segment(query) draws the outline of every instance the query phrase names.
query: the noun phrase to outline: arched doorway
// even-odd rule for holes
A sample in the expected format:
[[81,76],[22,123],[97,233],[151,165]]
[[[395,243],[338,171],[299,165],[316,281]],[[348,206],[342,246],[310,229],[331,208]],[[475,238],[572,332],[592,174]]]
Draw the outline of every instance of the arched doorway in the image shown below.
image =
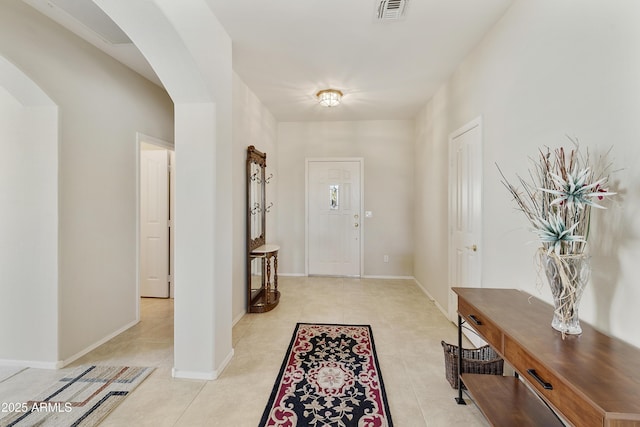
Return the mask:
[[0,204],[6,208],[0,211],[0,269],[2,273],[2,294],[8,297],[0,298],[0,324],[12,326],[2,329],[0,360],[31,361],[33,366],[56,369],[58,357],[58,317],[59,313],[58,290],[58,107],[37,84],[5,58],[0,55],[0,145],[2,152],[0,163]]
[[231,42],[204,0],[181,2],[130,0],[94,0],[125,32],[147,59],[175,104],[175,151],[179,167],[176,174],[175,227],[175,272],[174,377],[215,379],[232,357],[231,334],[232,323],[231,306],[232,285],[231,226],[231,104],[232,71],[231,66]]

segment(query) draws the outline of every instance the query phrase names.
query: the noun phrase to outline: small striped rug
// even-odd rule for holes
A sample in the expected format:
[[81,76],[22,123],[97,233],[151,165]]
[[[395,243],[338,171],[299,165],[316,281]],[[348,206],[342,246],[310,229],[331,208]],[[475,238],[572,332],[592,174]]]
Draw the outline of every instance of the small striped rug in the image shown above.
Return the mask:
[[32,400],[24,402],[13,402],[10,414],[0,419],[0,427],[53,426],[59,427],[74,426],[80,426],[87,427],[96,425],[121,402],[152,372],[154,368],[142,367],[112,366],[83,366],[63,378]]

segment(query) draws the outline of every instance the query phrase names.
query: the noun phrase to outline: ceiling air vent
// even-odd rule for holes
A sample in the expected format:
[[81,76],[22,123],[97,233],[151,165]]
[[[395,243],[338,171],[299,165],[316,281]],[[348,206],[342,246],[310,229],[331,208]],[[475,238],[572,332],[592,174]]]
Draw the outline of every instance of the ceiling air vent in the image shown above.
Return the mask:
[[378,21],[394,21],[402,19],[408,4],[409,0],[378,0],[377,3],[377,13],[376,13]]

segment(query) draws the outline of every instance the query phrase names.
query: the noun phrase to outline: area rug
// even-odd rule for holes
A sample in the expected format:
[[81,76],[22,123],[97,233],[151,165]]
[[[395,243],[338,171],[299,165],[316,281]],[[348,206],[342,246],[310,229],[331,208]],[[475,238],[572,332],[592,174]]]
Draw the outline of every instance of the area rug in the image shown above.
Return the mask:
[[59,427],[76,426],[95,426],[111,411],[120,403],[152,372],[154,368],[117,366],[84,366],[63,378],[32,400],[24,402],[3,402],[3,409],[12,413],[0,419],[0,427],[53,426]]
[[330,427],[347,426],[391,427],[392,423],[381,374],[375,350],[371,327],[367,325],[343,325],[298,323],[268,403],[261,419],[260,426],[297,426]]

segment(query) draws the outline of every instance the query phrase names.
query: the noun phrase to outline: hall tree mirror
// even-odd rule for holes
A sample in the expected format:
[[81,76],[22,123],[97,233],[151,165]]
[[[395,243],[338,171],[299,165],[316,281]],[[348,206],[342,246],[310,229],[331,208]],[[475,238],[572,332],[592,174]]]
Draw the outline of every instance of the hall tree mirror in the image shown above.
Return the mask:
[[253,146],[249,146],[247,150],[246,168],[247,228],[247,270],[246,274],[247,300],[247,311],[251,313],[260,313],[269,311],[276,307],[279,302],[280,294],[277,287],[278,280],[277,271],[277,259],[279,246],[267,243],[266,234],[266,226],[267,214],[273,205],[272,203],[267,204],[266,195],[266,186],[270,182],[271,176],[266,177],[266,153],[261,152]]

